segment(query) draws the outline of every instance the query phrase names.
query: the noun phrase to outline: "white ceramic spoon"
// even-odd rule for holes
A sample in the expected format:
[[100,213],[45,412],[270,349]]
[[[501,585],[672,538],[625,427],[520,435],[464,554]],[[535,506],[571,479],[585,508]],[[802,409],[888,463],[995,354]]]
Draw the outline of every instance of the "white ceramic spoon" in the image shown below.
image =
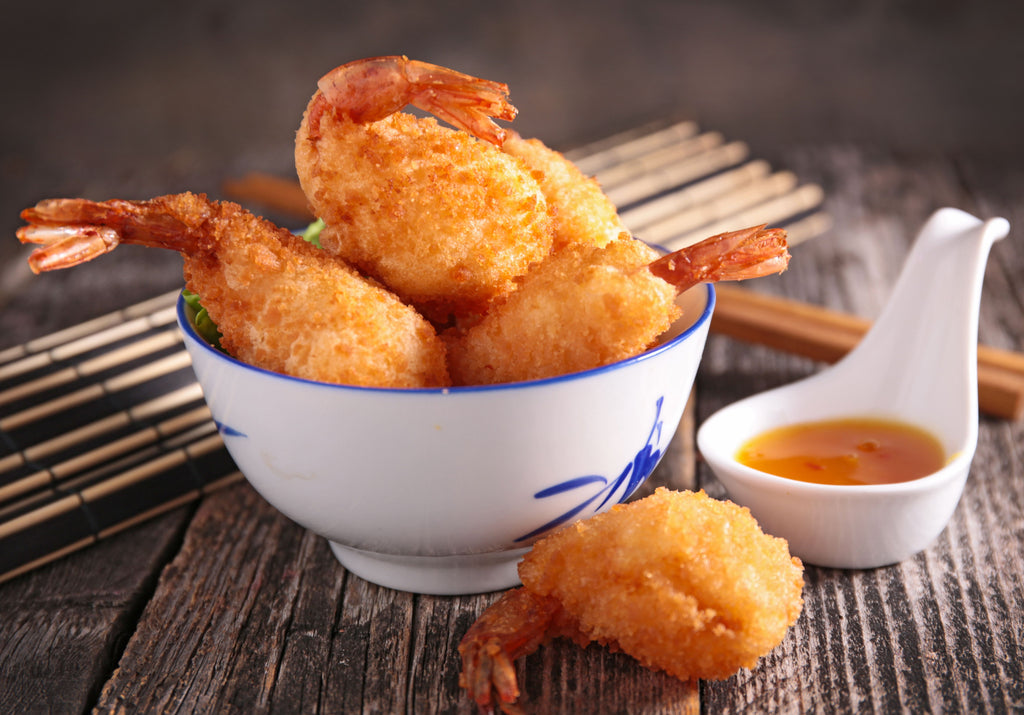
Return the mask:
[[[898,562],[925,548],[943,530],[959,501],[975,450],[978,431],[977,354],[978,311],[986,262],[992,244],[1007,235],[1010,225],[1003,217],[984,221],[954,208],[944,208],[933,214],[920,231],[884,311],[857,347],[837,364],[809,378],[741,400],[718,411],[703,423],[696,438],[699,449],[735,502],[749,507],[765,532],[788,539],[792,553],[810,564],[841,568],[870,568]],[[801,422],[863,416],[909,422],[930,432],[941,441],[949,458],[946,466],[931,475],[908,482],[881,485],[845,486],[810,484],[771,475],[740,464],[734,457],[743,443],[768,429]]]

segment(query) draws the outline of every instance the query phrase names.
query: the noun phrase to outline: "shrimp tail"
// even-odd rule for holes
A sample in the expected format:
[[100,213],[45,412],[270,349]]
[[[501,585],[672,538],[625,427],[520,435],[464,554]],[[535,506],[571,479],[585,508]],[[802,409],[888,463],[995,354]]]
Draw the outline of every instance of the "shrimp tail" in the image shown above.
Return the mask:
[[680,293],[699,283],[750,279],[784,271],[790,258],[785,230],[778,228],[766,229],[764,225],[734,231],[721,233],[658,259],[647,266],[650,272],[676,287]]
[[537,595],[524,588],[517,588],[507,592],[484,612],[465,634],[458,647],[462,660],[461,685],[483,712],[491,713],[496,704],[505,713],[520,712],[515,703],[520,694],[513,661],[533,652],[554,634],[551,630],[557,622],[561,606],[555,598]]
[[386,56],[354,61],[336,68],[318,80],[318,87],[325,101],[341,114],[360,124],[378,121],[410,104],[500,147],[508,134],[490,118],[513,120],[517,114],[516,108],[508,102],[508,88],[505,84],[475,77],[436,65],[409,59],[403,56]]
[[21,218],[29,224],[18,229],[16,235],[21,242],[41,245],[28,258],[29,267],[36,273],[72,267],[91,260],[113,250],[122,243],[132,243],[181,251],[188,243],[188,227],[163,209],[165,201],[158,199],[137,202],[121,200],[99,202],[82,199],[53,199],[43,201],[21,212]]

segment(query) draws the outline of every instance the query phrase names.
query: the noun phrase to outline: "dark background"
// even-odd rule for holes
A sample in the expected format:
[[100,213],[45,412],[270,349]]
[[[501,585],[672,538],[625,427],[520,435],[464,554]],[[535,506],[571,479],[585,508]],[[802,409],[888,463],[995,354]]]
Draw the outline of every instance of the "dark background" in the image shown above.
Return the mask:
[[[293,136],[318,77],[338,64],[366,56],[401,53],[507,83],[520,114],[513,127],[563,149],[662,117],[685,117],[751,145],[753,154],[783,165],[800,147],[849,144],[911,157],[924,155],[963,156],[999,167],[1021,167],[1024,156],[1024,2],[990,2],[843,0],[838,2],[730,0],[720,2],[548,1],[461,4],[452,2],[271,0],[153,3],[119,0],[93,3],[9,2],[4,6],[0,50],[0,225],[7,238],[0,243],[0,310],[31,283],[14,235],[20,209],[48,196],[141,198],[192,189],[220,197],[222,181],[255,170],[293,176]],[[115,292],[119,271],[152,271],[154,292],[180,281],[175,257],[132,247],[104,259],[104,271]]]

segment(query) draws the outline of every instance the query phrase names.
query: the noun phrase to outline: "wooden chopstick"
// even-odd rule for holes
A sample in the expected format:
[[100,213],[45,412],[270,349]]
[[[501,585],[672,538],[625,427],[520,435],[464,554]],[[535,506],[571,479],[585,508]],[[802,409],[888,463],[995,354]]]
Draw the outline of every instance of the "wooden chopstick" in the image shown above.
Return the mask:
[[240,178],[224,182],[222,188],[227,196],[241,202],[256,204],[308,223],[314,219],[308,200],[296,180],[283,178],[258,172],[252,172]]
[[[827,363],[834,363],[854,348],[871,326],[871,322],[861,318],[792,300],[764,294],[726,284],[716,286],[717,302],[711,325],[711,331],[748,342],[760,344]],[[978,345],[979,406],[981,410],[994,416],[1015,420],[1024,416],[1024,354]]]

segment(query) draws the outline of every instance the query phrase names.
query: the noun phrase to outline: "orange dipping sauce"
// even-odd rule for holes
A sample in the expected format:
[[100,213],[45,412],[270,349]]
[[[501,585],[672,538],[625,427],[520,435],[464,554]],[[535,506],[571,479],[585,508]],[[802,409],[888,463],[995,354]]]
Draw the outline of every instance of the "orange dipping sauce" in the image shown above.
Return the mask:
[[795,424],[765,432],[746,442],[735,457],[742,464],[767,473],[800,481],[833,485],[859,485],[886,484],[910,481],[927,475],[946,465],[946,455],[939,441],[926,431],[906,423],[870,418],[847,418],[841,419]]

